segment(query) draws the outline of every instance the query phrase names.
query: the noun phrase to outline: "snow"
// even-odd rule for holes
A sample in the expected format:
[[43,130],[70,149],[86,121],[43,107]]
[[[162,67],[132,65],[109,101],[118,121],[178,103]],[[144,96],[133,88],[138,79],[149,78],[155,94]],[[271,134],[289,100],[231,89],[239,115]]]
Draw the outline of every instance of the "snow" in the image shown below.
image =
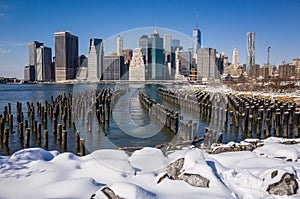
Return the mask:
[[[275,138],[269,138],[262,141],[263,145],[252,151],[231,152],[216,154],[209,154],[203,150],[195,148],[186,148],[164,155],[161,150],[147,147],[136,151],[130,155],[123,151],[105,149],[96,151],[84,157],[79,157],[71,153],[60,153],[56,151],[48,151],[38,148],[23,149],[10,156],[0,156],[0,198],[75,198],[90,198],[94,194],[94,198],[106,199],[108,197],[101,191],[106,187],[110,188],[115,194],[126,199],[141,198],[239,198],[247,199],[255,198],[300,198],[300,191],[294,196],[273,196],[266,191],[269,185],[278,182],[283,174],[287,172],[294,175],[299,183],[300,167],[299,161],[300,157],[300,144],[283,144],[287,139]],[[158,180],[165,174],[167,165],[180,158],[184,158],[184,164],[180,173],[187,173],[198,174],[210,180],[209,188],[194,187],[183,181],[166,178],[158,184]],[[239,144],[246,144],[246,142],[257,142],[257,140],[247,140]],[[299,138],[293,140],[299,143]],[[230,146],[237,143],[229,143]],[[274,175],[275,170],[277,175]]]

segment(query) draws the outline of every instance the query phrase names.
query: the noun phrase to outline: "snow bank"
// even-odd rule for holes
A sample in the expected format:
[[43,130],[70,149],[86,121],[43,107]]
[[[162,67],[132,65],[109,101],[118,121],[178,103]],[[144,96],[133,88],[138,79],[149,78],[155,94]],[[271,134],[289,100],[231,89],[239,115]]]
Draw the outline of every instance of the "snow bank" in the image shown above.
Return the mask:
[[[37,148],[20,150],[9,157],[4,156],[0,157],[0,198],[92,198],[107,198],[103,190],[108,187],[114,194],[124,198],[233,198],[276,198],[267,191],[271,184],[276,185],[282,178],[287,173],[298,181],[300,166],[299,162],[300,144],[287,145],[282,143],[287,140],[273,138],[263,140],[263,146],[251,151],[229,152],[217,154],[209,154],[202,150],[194,148],[188,148],[176,151],[166,156],[157,148],[144,148],[135,152],[130,156],[123,151],[115,150],[98,150],[84,157],[79,157],[71,153],[64,153],[60,154],[56,151],[47,151]],[[205,188],[193,186],[183,180],[165,178],[158,184],[158,180],[166,173],[167,166],[181,158],[185,159],[179,175],[191,174],[200,175],[209,180],[209,187]],[[299,190],[294,196],[283,196],[287,198],[300,198]]]

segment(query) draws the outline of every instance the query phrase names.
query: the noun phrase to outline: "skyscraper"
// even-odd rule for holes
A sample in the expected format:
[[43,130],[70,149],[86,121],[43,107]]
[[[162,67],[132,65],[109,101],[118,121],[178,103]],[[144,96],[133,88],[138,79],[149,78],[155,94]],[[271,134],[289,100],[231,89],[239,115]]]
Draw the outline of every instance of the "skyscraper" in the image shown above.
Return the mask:
[[118,34],[117,43],[117,55],[120,56],[122,55],[123,45],[123,40],[121,36],[119,35]]
[[210,48],[201,48],[198,50],[197,57],[197,75],[198,75],[197,79],[200,80],[202,79],[200,78],[209,79],[213,79],[218,78],[217,72],[216,57],[216,49]]
[[246,66],[246,70],[248,74],[250,73],[250,69],[255,63],[255,32],[247,32],[247,57]]
[[238,55],[238,51],[235,47],[233,50],[232,63],[235,68],[237,68],[239,65]]
[[25,66],[24,71],[24,80],[27,81],[31,82],[35,81],[35,69],[33,65],[27,65],[29,66]]
[[201,48],[201,33],[200,29],[198,29],[197,25],[196,27],[193,31],[193,48],[194,58],[197,59],[197,53],[199,48]]
[[[37,69],[36,66],[37,68],[37,48],[38,48],[43,45],[43,43],[36,41],[34,41],[28,44],[29,60],[29,66],[34,66],[35,73],[36,73]],[[37,74],[35,74],[35,80],[36,80]]]
[[172,35],[170,34],[164,34],[164,43],[165,57],[165,61],[166,63],[171,62],[172,56],[171,58],[172,48]]
[[104,56],[103,63],[103,70],[104,68],[103,75],[103,80],[126,80],[127,76],[126,74],[127,72],[125,65],[124,58],[123,56],[114,55],[110,55],[108,56]]
[[145,64],[149,63],[148,62],[148,45],[149,39],[147,35],[142,35],[139,40],[139,48],[140,48],[143,55],[143,59]]
[[163,45],[163,38],[159,37],[158,30],[156,29],[155,28],[154,32],[149,39],[149,44],[148,42],[149,49],[150,53],[149,51],[148,69],[149,71],[148,78],[152,80],[163,80],[164,78],[164,68]]
[[51,48],[45,46],[41,46],[37,48],[37,55],[36,74],[36,80],[39,81],[52,81],[52,53]]
[[77,67],[78,67],[78,37],[66,31],[61,31],[63,32],[59,32],[55,33],[55,77],[56,81],[63,81],[73,79],[75,79]]
[[129,81],[145,81],[145,66],[142,53],[140,48],[136,48],[134,52],[133,53],[132,61],[130,62],[129,71]]
[[[180,40],[178,39],[172,39],[172,47],[176,47],[180,46]],[[174,51],[175,51],[175,50],[174,49]]]
[[101,55],[101,51],[102,39],[92,38],[94,39],[90,39],[89,53],[88,56],[88,80],[93,81],[97,81],[101,79],[102,70],[103,64],[103,55]]

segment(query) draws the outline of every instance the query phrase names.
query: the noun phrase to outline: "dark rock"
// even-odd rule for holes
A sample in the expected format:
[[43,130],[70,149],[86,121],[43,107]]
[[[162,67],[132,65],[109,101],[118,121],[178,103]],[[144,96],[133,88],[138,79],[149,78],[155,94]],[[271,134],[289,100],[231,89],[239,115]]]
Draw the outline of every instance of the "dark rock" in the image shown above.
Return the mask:
[[170,179],[175,180],[182,180],[195,187],[199,187],[208,188],[210,180],[198,174],[186,173],[181,173],[182,168],[184,164],[184,158],[179,158],[181,159],[178,159],[174,162],[168,165],[166,170],[166,174],[165,174],[159,179],[157,183],[159,183],[167,177]]
[[181,159],[178,159],[174,162],[168,165],[166,170],[167,174],[170,179],[176,180],[180,179],[177,177],[180,175],[182,167],[183,167],[184,163],[184,158],[179,158]]
[[281,180],[280,181],[269,185],[266,191],[273,195],[281,195],[279,196],[288,195],[292,195],[296,193],[298,189],[298,184],[293,174],[287,173],[285,173],[281,178]]
[[124,198],[119,196],[114,193],[113,190],[107,187],[106,187],[101,190],[105,195],[106,195],[108,199],[126,199]]
[[271,177],[272,179],[278,175],[278,170],[276,170],[271,173]]
[[206,178],[198,174],[195,174],[185,173],[179,177],[179,179],[184,181],[191,185],[192,186],[196,187],[209,188],[209,186],[210,180],[209,180]]

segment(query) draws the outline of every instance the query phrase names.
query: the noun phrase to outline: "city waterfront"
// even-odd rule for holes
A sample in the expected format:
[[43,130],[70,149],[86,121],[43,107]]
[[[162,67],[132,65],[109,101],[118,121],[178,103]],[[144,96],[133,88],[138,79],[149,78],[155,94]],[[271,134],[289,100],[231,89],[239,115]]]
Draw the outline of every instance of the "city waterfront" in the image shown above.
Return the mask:
[[[208,128],[213,132],[222,133],[222,142],[226,143],[230,141],[241,141],[247,138],[262,138],[270,136],[279,136],[284,133],[283,129],[275,130],[275,115],[267,124],[263,122],[269,116],[272,106],[268,113],[267,110],[264,117],[260,117],[261,110],[257,108],[258,114],[250,113],[255,109],[248,110],[236,110],[228,108],[227,102],[217,105],[216,101],[220,101],[221,98],[231,100],[231,106],[235,106],[232,102],[239,100],[243,101],[245,98],[228,97],[227,93],[218,92],[218,88],[211,93],[210,115],[204,117],[205,112],[197,109],[192,111],[187,109],[182,102],[178,104],[171,103],[167,96],[162,95],[160,88],[165,88],[168,94],[168,88],[175,91],[183,88],[187,90],[192,88],[186,85],[162,84],[30,84],[14,85],[2,84],[0,87],[1,92],[0,101],[1,113],[3,113],[10,102],[11,112],[13,116],[13,128],[10,132],[7,146],[1,142],[0,154],[5,155],[9,155],[25,147],[24,143],[20,142],[18,134],[19,130],[17,120],[17,104],[22,104],[23,117],[23,121],[30,119],[26,104],[32,104],[35,108],[35,121],[41,125],[41,132],[48,130],[49,136],[47,146],[48,150],[68,151],[76,154],[76,132],[80,132],[80,137],[85,140],[85,145],[86,153],[90,153],[98,149],[102,149],[126,147],[144,147],[148,146],[153,147],[164,143],[177,142],[182,140],[182,131],[172,132],[163,125],[156,123],[148,112],[143,108],[138,93],[143,92],[152,99],[173,111],[179,113],[184,123],[192,122],[198,126],[193,131],[195,138],[199,138],[203,137]],[[74,114],[74,120],[69,118],[66,124],[67,143],[64,148],[53,132],[52,120],[50,115],[46,125],[42,120],[43,117],[39,117],[37,102],[42,106],[46,104],[51,104],[56,97],[73,96],[72,101],[74,107],[79,106],[75,99],[78,93],[82,93],[90,91],[92,93],[104,89],[111,89],[113,90],[124,89],[126,93],[118,99],[112,109],[112,113],[106,121],[101,124],[95,113],[91,115],[91,127],[88,128],[88,107],[84,114]],[[259,125],[248,123],[249,116],[245,117],[247,119],[247,123],[242,115],[233,115],[237,111],[246,114],[253,114],[260,118],[254,120],[262,121]],[[30,147],[44,147],[42,141],[35,136],[30,136]],[[57,119],[58,124],[63,124],[62,117]],[[291,127],[289,137],[295,137]],[[281,107],[286,107],[291,107],[282,103]],[[5,123],[5,128],[9,128],[9,123]],[[203,88],[194,88],[200,92]],[[88,101],[96,100],[92,97]],[[31,124],[29,128],[34,129]],[[266,105],[270,104],[267,100]],[[160,93],[156,92],[160,89]],[[180,129],[182,125],[178,125]]]

